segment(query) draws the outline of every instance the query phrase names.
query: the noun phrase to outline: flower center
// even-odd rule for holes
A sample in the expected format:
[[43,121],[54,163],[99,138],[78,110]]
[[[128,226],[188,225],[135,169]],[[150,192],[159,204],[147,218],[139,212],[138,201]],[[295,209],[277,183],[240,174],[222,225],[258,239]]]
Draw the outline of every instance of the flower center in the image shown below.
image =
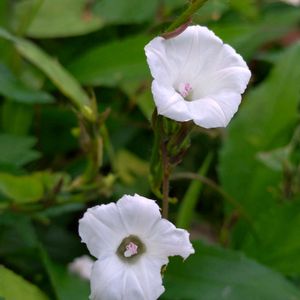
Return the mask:
[[178,91],[182,96],[183,98],[187,98],[190,94],[192,90],[192,87],[190,83],[180,83],[178,87]]
[[146,247],[145,246],[137,236],[131,235],[123,239],[116,252],[119,257],[120,258],[124,261],[128,261],[127,262],[131,261],[135,258],[137,258],[146,251]]
[[125,253],[124,251],[124,256],[126,257],[130,257],[137,254],[138,252],[138,246],[132,242],[131,242],[125,247],[126,249]]

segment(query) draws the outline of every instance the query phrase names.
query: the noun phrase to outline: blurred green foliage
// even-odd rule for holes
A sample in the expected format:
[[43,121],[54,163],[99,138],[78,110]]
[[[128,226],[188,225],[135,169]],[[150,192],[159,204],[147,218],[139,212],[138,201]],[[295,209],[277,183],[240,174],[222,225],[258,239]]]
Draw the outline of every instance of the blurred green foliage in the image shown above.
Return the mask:
[[[11,300],[71,300],[88,299],[89,284],[69,272],[67,266],[74,258],[87,253],[77,234],[78,220],[88,206],[116,200],[125,193],[139,193],[153,198],[148,180],[149,164],[153,139],[150,122],[154,107],[150,90],[151,80],[143,48],[152,37],[161,33],[187,7],[188,1],[180,0],[0,0],[0,299]],[[208,130],[198,128],[191,137],[191,147],[183,161],[174,172],[201,174],[193,180],[171,181],[171,220],[190,229],[197,253],[183,263],[180,259],[172,259],[164,277],[166,292],[161,299],[184,300],[242,299],[275,300],[300,300],[300,158],[299,113],[300,87],[300,8],[276,0],[209,0],[193,17],[194,23],[208,26],[226,42],[232,45],[247,61],[254,74],[239,111],[226,130]],[[212,242],[219,245],[208,246],[199,240]],[[197,181],[202,176],[209,180]]]

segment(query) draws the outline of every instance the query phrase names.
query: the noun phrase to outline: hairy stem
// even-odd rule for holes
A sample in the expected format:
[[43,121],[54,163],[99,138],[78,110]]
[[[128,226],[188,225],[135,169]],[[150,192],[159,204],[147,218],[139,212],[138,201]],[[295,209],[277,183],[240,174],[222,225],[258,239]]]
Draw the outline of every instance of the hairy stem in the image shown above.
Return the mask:
[[163,201],[162,214],[163,218],[167,219],[168,218],[169,204],[169,188],[170,172],[170,168],[168,154],[166,144],[163,140],[161,143],[162,167],[163,169],[163,180],[162,187]]

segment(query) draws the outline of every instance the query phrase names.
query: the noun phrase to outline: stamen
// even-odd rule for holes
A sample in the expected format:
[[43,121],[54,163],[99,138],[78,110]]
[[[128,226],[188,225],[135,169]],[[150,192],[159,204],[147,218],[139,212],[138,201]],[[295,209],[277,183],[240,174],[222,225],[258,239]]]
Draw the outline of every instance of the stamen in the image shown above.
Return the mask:
[[192,86],[188,83],[180,83],[178,89],[179,93],[181,94],[183,98],[185,98],[189,95],[192,90]]
[[142,241],[137,236],[133,235],[129,235],[122,240],[117,250],[116,249],[116,253],[119,257],[119,258],[128,263],[133,263],[146,252],[146,248]]
[[127,245],[126,246],[126,251],[124,252],[124,256],[126,257],[130,257],[137,254],[138,253],[137,249],[138,251],[138,246],[132,242],[131,242]]

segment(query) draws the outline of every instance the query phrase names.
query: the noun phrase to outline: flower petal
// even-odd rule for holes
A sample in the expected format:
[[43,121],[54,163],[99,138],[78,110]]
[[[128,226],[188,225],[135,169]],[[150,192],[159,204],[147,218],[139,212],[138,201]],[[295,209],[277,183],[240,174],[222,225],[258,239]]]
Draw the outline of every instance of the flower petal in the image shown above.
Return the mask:
[[188,107],[195,123],[196,124],[205,128],[225,127],[228,123],[230,119],[226,118],[226,116],[218,103],[214,99],[210,98],[201,98],[201,99],[189,102]]
[[157,108],[158,114],[168,117],[177,121],[183,122],[191,120],[192,118],[188,109],[187,108],[187,103],[178,92],[176,92],[174,88],[160,85],[155,79],[152,84],[152,92],[154,96],[154,100]]
[[[162,259],[151,257],[147,254],[146,254],[134,265],[132,271],[131,276],[136,278],[136,282],[138,282],[143,292],[143,297],[137,298],[125,297],[125,299],[136,299],[155,300],[159,298],[159,297],[165,290],[162,284],[161,267],[166,263],[167,259]],[[132,279],[133,283],[133,277]]]
[[155,201],[135,194],[135,196],[125,195],[117,202],[117,206],[127,233],[127,235],[135,235],[142,239],[142,238],[147,236],[149,232],[155,223],[160,220],[161,216],[159,208]]
[[192,115],[194,122],[198,125],[207,128],[226,127],[235,113],[237,112],[241,99],[241,95],[244,91],[251,75],[250,71],[244,68],[238,67],[229,67],[216,72],[202,80],[203,84],[203,88],[199,86],[194,89],[194,94],[197,100],[192,101],[188,103],[188,107]]
[[223,41],[219,38],[211,31],[207,27],[198,26],[189,26],[183,33],[172,39],[165,40],[166,54],[167,52],[168,57],[177,67],[179,72],[177,72],[177,81],[191,82],[198,73],[204,71],[207,73],[214,68],[215,60],[223,45]]
[[221,109],[224,114],[225,118],[225,123],[224,127],[226,127],[234,115],[237,111],[241,101],[241,96],[239,93],[231,92],[219,92],[219,93],[211,95],[212,99],[214,99]]
[[151,74],[154,78],[159,78],[161,82],[163,82],[168,85],[172,85],[174,80],[174,74],[177,74],[173,70],[177,68],[173,62],[169,60],[165,51],[166,50],[164,44],[164,38],[160,37],[156,37],[145,46],[145,52],[147,57],[147,61],[150,68]]
[[115,253],[122,240],[126,236],[126,232],[117,207],[115,203],[109,203],[111,204],[97,206],[88,209],[83,218],[79,220],[79,234],[82,240],[82,242],[86,243],[89,250],[92,255],[98,258],[108,255],[112,253]]
[[250,71],[248,69],[240,67],[229,67],[222,69],[210,74],[205,74],[200,78],[196,79],[202,84],[194,84],[193,95],[195,99],[199,99],[203,97],[211,97],[213,94],[223,92],[235,92],[241,94],[245,91],[246,87],[251,75]]
[[77,275],[83,279],[89,280],[91,277],[91,273],[92,267],[94,263],[94,260],[89,257],[90,256],[85,255],[84,256],[78,257],[71,262],[68,266],[69,271],[72,273]]
[[123,300],[124,298],[122,294],[124,279],[124,275],[126,271],[126,266],[116,255],[112,255],[96,261],[93,267],[91,277],[91,291],[90,300]]
[[189,240],[189,233],[185,230],[181,229],[177,229],[172,223],[165,219],[161,219],[152,229],[152,233],[149,237],[146,244],[149,255],[156,257],[167,258],[165,257],[179,255],[186,259],[189,255],[194,253],[193,247]]
[[123,262],[115,256],[107,257],[101,260],[97,260],[93,267],[91,278],[91,291],[90,300],[121,300],[125,299],[136,300],[156,300],[164,291],[162,284],[162,280],[160,272],[161,268],[161,260],[157,259],[149,259],[146,254],[137,261],[138,262],[132,264]]

